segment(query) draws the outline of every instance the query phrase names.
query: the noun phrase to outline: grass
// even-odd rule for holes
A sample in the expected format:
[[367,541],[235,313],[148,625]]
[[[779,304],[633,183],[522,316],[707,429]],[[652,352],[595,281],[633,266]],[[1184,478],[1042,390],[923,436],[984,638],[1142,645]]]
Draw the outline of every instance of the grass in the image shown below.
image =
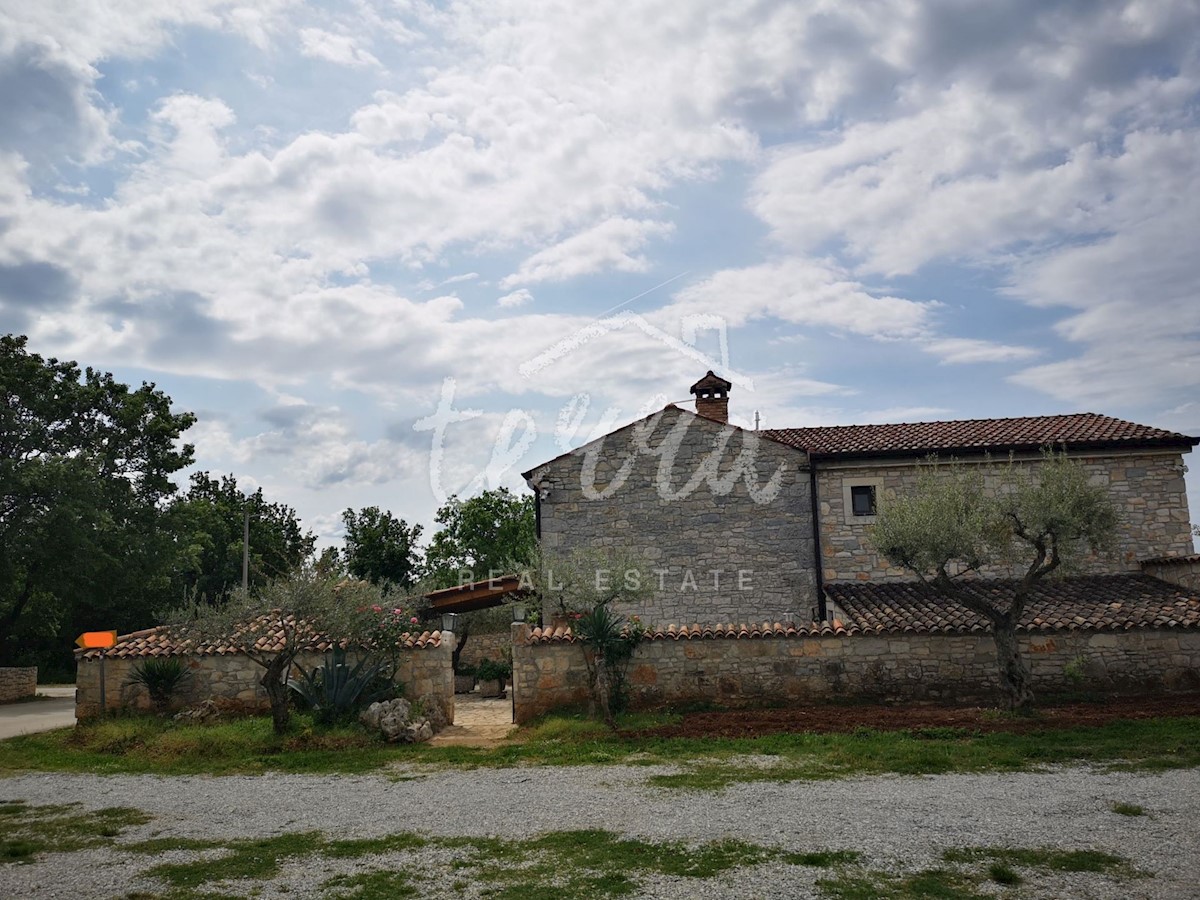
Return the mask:
[[1086,872],[1106,874],[1121,877],[1132,877],[1140,874],[1122,857],[1096,850],[1075,850],[1067,851],[1050,848],[1016,848],[975,847],[946,850],[942,858],[948,862],[971,863],[985,861],[1042,870],[1073,873]]
[[1145,809],[1141,805],[1122,802],[1117,802],[1112,805],[1112,811],[1120,815],[1131,817],[1137,817],[1146,815]]
[[[612,734],[602,724],[577,716],[553,716],[520,731],[518,741],[492,749],[388,745],[355,725],[321,729],[299,715],[287,735],[275,736],[265,716],[207,725],[186,724],[145,716],[131,716],[0,741],[0,772],[35,771],[177,774],[253,774],[265,772],[360,773],[383,771],[398,764],[469,768],[526,765],[585,765],[600,764],[669,765],[683,770],[650,777],[651,785],[711,791],[744,782],[811,780],[874,774],[934,774],[950,772],[1018,771],[1065,763],[1095,763],[1119,769],[1155,770],[1200,766],[1200,717],[1119,721],[1098,727],[1016,733],[979,733],[941,728],[912,731],[877,731],[865,728],[842,734],[795,733],[751,738],[666,738],[628,734],[673,720],[670,716],[641,714],[620,721],[625,735]],[[773,766],[748,766],[737,759],[748,754],[773,758]]]
[[30,806],[19,800],[0,803],[0,864],[33,862],[40,854],[51,852],[66,852],[104,846],[112,846],[125,829],[151,821],[149,816],[135,809],[115,807],[86,812],[81,810],[79,804]]
[[[827,849],[805,851],[765,846],[734,839],[695,844],[679,841],[649,841],[598,829],[549,832],[524,839],[425,836],[404,832],[363,839],[331,839],[319,831],[299,832],[245,840],[201,840],[160,836],[131,843],[117,843],[126,829],[149,822],[150,817],[136,809],[110,808],[85,813],[76,804],[35,806],[16,800],[0,802],[0,865],[27,862],[44,853],[104,847],[150,857],[181,851],[197,854],[193,859],[153,864],[141,874],[166,883],[166,894],[131,894],[127,900],[210,900],[223,896],[258,896],[267,882],[278,877],[286,863],[300,860],[308,871],[319,870],[319,858],[365,860],[359,871],[326,879],[320,887],[330,900],[383,900],[418,896],[421,890],[410,869],[418,860],[411,858],[395,869],[394,856],[430,849],[453,851],[452,861],[438,865],[463,874],[454,883],[479,886],[481,896],[495,900],[608,900],[637,893],[648,876],[704,880],[769,861],[829,871],[815,882],[822,895],[833,900],[995,897],[981,888],[987,883],[1007,888],[1025,883],[1025,873],[1094,873],[1116,879],[1143,876],[1125,858],[1092,849],[966,847],[944,850],[941,867],[899,873],[866,869],[858,851]],[[393,867],[372,866],[372,857]],[[224,888],[238,891],[234,894],[213,893]]]
[[196,888],[208,883],[243,879],[268,880],[279,873],[282,862],[291,858],[310,856],[322,846],[323,838],[317,831],[286,834],[262,839],[227,842],[222,846],[230,852],[218,857],[211,857],[180,863],[167,863],[154,866],[146,874],[163,880],[177,888]]
[[1142,875],[1124,858],[1093,850],[1063,850],[1048,848],[969,847],[946,850],[941,857],[945,865],[909,873],[896,873],[858,867],[842,868],[835,876],[819,879],[815,885],[824,896],[833,900],[915,900],[919,898],[943,898],[947,900],[979,900],[996,897],[995,888],[985,889],[986,882],[1004,888],[1016,887],[1027,881],[1018,868],[1039,873],[1096,873],[1118,880]]

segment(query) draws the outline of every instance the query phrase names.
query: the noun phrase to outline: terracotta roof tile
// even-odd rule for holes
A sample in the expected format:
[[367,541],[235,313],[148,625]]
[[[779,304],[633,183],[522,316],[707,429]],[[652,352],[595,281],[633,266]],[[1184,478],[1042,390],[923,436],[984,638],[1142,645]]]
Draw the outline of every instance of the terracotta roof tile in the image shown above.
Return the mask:
[[[697,625],[662,624],[648,627],[645,639],[682,641],[715,639],[754,640],[784,637],[818,637],[909,633],[972,634],[988,632],[990,626],[983,618],[959,605],[937,596],[917,582],[837,582],[826,585],[827,592],[846,615],[831,622],[774,622]],[[1030,632],[1073,630],[1124,631],[1136,628],[1173,628],[1200,629],[1200,599],[1181,588],[1142,574],[1062,578],[1042,586],[1028,604],[1019,631]],[[531,629],[530,643],[575,642],[582,640],[566,625]],[[976,593],[1004,600],[1011,597],[1014,581],[981,580],[969,583]]]
[[[219,642],[195,642],[180,638],[166,625],[118,636],[118,641],[106,654],[111,658],[164,657],[181,655],[220,656],[236,654],[238,649]],[[426,631],[419,634],[409,633],[402,635],[403,646],[407,649],[440,646],[441,631]],[[257,651],[274,652],[283,647],[282,629],[266,632],[254,643]],[[323,652],[334,646],[334,642],[325,636],[311,635],[305,640],[302,650]],[[76,651],[77,657],[87,659],[99,658],[100,650]],[[251,627],[264,627],[266,619],[257,621]]]
[[[1017,630],[1028,632],[1074,630],[1099,631],[1122,631],[1138,628],[1200,628],[1200,599],[1185,589],[1142,574],[1062,578],[1043,584],[1029,600]],[[990,630],[986,619],[916,582],[871,583],[867,582],[835,582],[826,585],[826,593],[847,616],[847,630],[866,634],[899,632],[934,633],[975,633]],[[963,583],[965,588],[1002,606],[1011,602],[1015,582],[1006,580],[978,580]]]
[[1200,439],[1095,413],[1081,413],[1064,415],[871,425],[828,426],[763,430],[762,435],[817,456],[844,457],[959,451],[987,451],[1032,450],[1048,445],[1094,448],[1155,445],[1196,446]]

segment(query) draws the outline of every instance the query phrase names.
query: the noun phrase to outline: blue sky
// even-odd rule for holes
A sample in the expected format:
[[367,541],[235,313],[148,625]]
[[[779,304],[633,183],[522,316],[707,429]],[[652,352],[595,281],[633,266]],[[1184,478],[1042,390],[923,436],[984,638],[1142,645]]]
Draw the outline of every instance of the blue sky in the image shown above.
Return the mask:
[[[110,369],[128,381],[152,380],[201,420],[191,433],[201,468],[228,473],[294,506],[325,542],[336,540],[340,510],[374,504],[426,525],[446,493],[521,482],[519,472],[649,408],[676,399],[710,366],[733,374],[732,416],[772,427],[1096,411],[1200,435],[1200,265],[1195,250],[1200,229],[1200,5],[1192,0],[1142,2],[598,3],[486,2],[159,0],[0,1],[0,328],[29,334],[32,350]],[[439,431],[420,427],[452,392],[454,409],[473,412]],[[1200,478],[1189,475],[1192,509],[1200,508]]]

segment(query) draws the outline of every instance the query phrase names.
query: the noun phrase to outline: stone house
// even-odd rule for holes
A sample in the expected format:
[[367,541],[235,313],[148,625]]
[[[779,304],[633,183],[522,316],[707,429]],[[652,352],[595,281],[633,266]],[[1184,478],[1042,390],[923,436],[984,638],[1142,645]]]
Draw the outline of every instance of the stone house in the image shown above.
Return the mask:
[[[827,619],[829,585],[847,582],[875,584],[911,580],[911,575],[889,565],[872,546],[869,531],[880,503],[913,488],[919,468],[932,456],[978,465],[1015,459],[1036,467],[1046,446],[1062,449],[1085,466],[1095,482],[1108,486],[1119,513],[1117,548],[1112,556],[1087,561],[1087,575],[1134,574],[1153,562],[1156,577],[1181,583],[1174,575],[1194,577],[1195,569],[1182,564],[1193,551],[1182,458],[1200,439],[1093,413],[921,423],[747,430],[728,423],[729,382],[710,372],[690,388],[696,399],[696,412],[672,405],[537,466],[523,475],[536,495],[539,540],[549,557],[591,547],[638,559],[654,578],[654,596],[635,612],[652,623],[789,622]],[[1014,573],[997,570],[983,574],[1001,578]]]

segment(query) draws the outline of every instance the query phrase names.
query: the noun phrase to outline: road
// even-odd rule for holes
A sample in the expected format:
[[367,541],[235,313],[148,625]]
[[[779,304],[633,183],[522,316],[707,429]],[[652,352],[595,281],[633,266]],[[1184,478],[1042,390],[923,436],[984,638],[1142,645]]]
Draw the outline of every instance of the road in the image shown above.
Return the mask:
[[0,740],[20,735],[50,730],[75,725],[75,685],[59,686],[39,686],[38,693],[52,698],[47,700],[0,705]]

